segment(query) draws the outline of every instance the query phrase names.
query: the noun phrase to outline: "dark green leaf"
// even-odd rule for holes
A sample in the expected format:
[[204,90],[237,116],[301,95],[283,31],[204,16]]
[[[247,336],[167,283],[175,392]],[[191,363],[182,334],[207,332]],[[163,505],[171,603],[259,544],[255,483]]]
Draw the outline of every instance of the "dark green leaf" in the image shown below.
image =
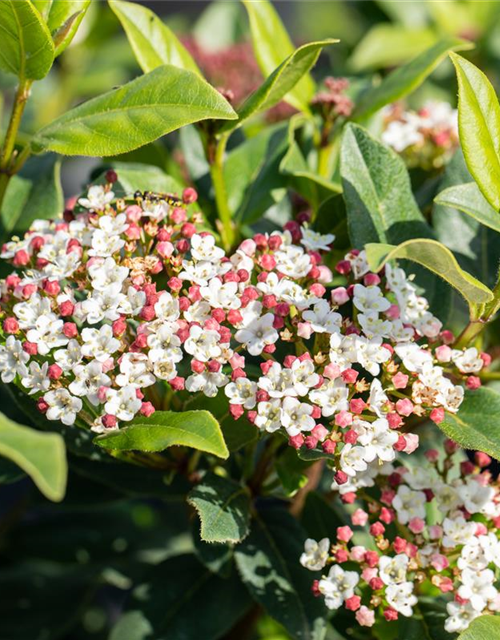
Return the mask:
[[202,481],[191,490],[187,498],[189,503],[196,508],[201,522],[200,538],[206,542],[222,543],[227,542],[239,542],[248,535],[250,514],[250,495],[248,489],[230,479],[210,473],[204,477]]
[[500,394],[490,388],[482,387],[474,391],[466,391],[464,400],[457,414],[446,413],[444,421],[437,426],[450,438],[465,448],[482,451],[500,460],[500,424],[498,417],[500,410]]
[[292,636],[298,640],[321,640],[326,632],[325,612],[323,604],[311,594],[311,574],[298,563],[306,535],[293,517],[283,509],[269,509],[264,511],[253,521],[250,535],[239,545],[235,548],[235,558],[241,577],[255,600],[263,606],[267,613],[283,625]]
[[500,619],[498,616],[484,615],[473,620],[468,629],[460,634],[459,640],[495,640],[500,637]]
[[444,624],[448,616],[446,610],[446,602],[439,599],[431,600],[421,598],[418,605],[414,610],[414,614],[409,618],[405,618],[401,617],[398,622],[399,626],[398,630],[401,638],[408,640],[452,640],[456,638],[456,634],[451,634],[445,631]]
[[46,76],[52,66],[55,52],[50,32],[38,11],[29,0],[1,0],[0,5],[0,31],[2,38],[2,44],[0,48],[0,69],[15,74],[21,79],[36,80],[41,79]]
[[181,555],[167,560],[154,568],[149,575],[145,583],[136,589],[128,606],[128,611],[121,617],[111,633],[109,640],[191,640],[195,638],[206,640],[218,640],[234,625],[247,610],[250,604],[248,596],[235,571],[228,579],[223,579],[202,566],[194,555]]
[[468,168],[488,202],[498,211],[500,207],[500,106],[494,90],[486,75],[474,65],[460,56],[450,53],[451,57],[456,69],[459,88],[459,126],[460,140]]
[[194,73],[169,65],[164,65],[110,92],[93,99],[69,111],[42,129],[34,136],[32,144],[34,151],[51,150],[67,155],[108,156],[127,152],[151,142],[164,135],[187,124],[208,119],[236,119],[236,114],[222,95]]
[[457,209],[465,213],[484,225],[500,233],[500,215],[488,202],[482,194],[475,182],[470,182],[465,184],[454,186],[440,192],[435,199],[436,204]]
[[101,447],[116,451],[138,451],[155,452],[162,451],[171,446],[185,446],[200,450],[226,459],[229,455],[218,421],[207,411],[190,411],[179,413],[168,411],[158,411],[148,418],[142,417],[136,418],[126,426],[109,434],[97,437],[94,442]]
[[17,465],[30,476],[41,492],[49,499],[53,501],[61,501],[65,493],[67,477],[67,466],[64,439],[56,433],[42,433],[30,428],[15,423],[0,413],[0,455],[6,457]]
[[334,539],[337,527],[344,525],[345,523],[338,515],[322,495],[316,492],[310,492],[307,496],[301,516],[301,523],[309,536],[316,540],[325,538]]
[[378,86],[368,89],[361,97],[352,116],[357,120],[368,117],[387,104],[399,100],[419,87],[432,72],[444,59],[450,51],[456,51],[473,48],[472,43],[454,38],[447,38],[437,42],[408,63],[400,67],[385,77]]
[[189,53],[173,33],[162,21],[158,16],[149,9],[136,3],[112,0],[108,3],[120,21],[126,33],[137,60],[142,69],[146,73],[164,64],[173,65],[195,73],[201,75],[200,70]]
[[195,524],[193,535],[194,550],[200,562],[212,572],[224,578],[230,577],[233,566],[233,559],[234,553],[232,545],[215,543],[208,543],[203,541],[200,537],[198,523]]
[[302,460],[297,456],[297,452],[292,447],[287,447],[283,454],[276,459],[275,466],[277,473],[286,496],[291,497],[307,484],[309,478],[304,473],[310,464]]

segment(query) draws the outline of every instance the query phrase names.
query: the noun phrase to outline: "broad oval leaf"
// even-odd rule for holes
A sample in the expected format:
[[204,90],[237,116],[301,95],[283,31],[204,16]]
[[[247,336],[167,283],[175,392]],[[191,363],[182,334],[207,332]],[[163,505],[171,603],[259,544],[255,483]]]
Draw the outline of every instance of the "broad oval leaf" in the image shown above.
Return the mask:
[[125,31],[136,58],[143,71],[146,73],[164,64],[170,64],[201,75],[199,68],[189,53],[173,33],[156,14],[146,7],[136,3],[114,0],[110,0],[109,5],[120,21]]
[[64,440],[58,433],[43,433],[16,423],[9,419],[4,415],[0,413],[0,455],[5,457],[12,461],[30,476],[38,488],[50,500],[60,502],[65,494],[67,478],[67,465]]
[[249,117],[272,107],[280,101],[293,89],[315,64],[323,47],[340,41],[333,39],[327,39],[321,41],[309,43],[299,48],[282,62],[280,66],[276,68],[260,87],[252,94],[238,110],[238,120],[224,125],[223,130],[229,130],[241,125]]
[[438,194],[434,201],[436,204],[457,209],[465,213],[484,225],[496,231],[500,232],[500,215],[489,203],[482,194],[475,182],[471,182],[464,184],[455,186],[444,190]]
[[482,387],[473,391],[466,391],[464,399],[457,414],[445,413],[445,419],[438,426],[447,436],[467,449],[483,451],[500,461],[500,424],[498,420],[500,409],[500,394],[490,388]]
[[201,523],[200,535],[203,541],[222,543],[228,542],[237,543],[244,539],[249,533],[250,507],[250,494],[248,488],[241,485],[228,478],[209,473],[204,477],[202,481],[191,490],[187,497],[188,502],[197,510]]
[[457,74],[459,91],[458,119],[460,139],[468,169],[476,181],[481,191],[490,204],[498,211],[500,207],[500,106],[494,90],[486,75],[470,62],[454,53],[449,53],[455,66]]
[[447,38],[437,42],[406,64],[395,70],[383,79],[379,85],[364,92],[357,104],[352,118],[358,120],[369,116],[377,111],[385,105],[400,99],[418,88],[422,83],[443,60],[449,52],[474,48],[472,43],[454,38]]
[[90,5],[90,0],[54,0],[50,5],[50,9],[48,13],[47,20],[48,27],[52,35],[55,47],[55,56],[59,56],[69,45],[73,39]]
[[127,152],[149,143],[166,134],[187,124],[208,119],[234,119],[238,116],[220,93],[194,73],[169,65],[164,65],[112,91],[91,100],[69,111],[39,131],[33,138],[32,147],[35,153],[45,150],[51,150],[66,155],[109,156]]
[[407,259],[423,266],[444,279],[462,295],[472,308],[474,305],[485,304],[493,299],[493,294],[489,288],[471,275],[461,269],[456,259],[449,249],[437,241],[430,239],[416,239],[407,241],[397,246],[382,244],[367,244],[366,249],[367,258],[370,268],[375,271],[379,271],[390,259]]
[[0,5],[0,20],[2,39],[2,44],[0,48],[0,69],[15,74],[21,79],[38,80],[46,76],[52,65],[55,53],[54,46],[50,32],[41,15],[29,0],[1,0]]
[[459,635],[458,640],[493,640],[500,637],[500,616],[484,615],[473,620],[467,629]]
[[219,424],[209,412],[201,410],[178,413],[169,411],[158,411],[148,418],[138,417],[126,426],[107,435],[96,438],[95,443],[106,449],[122,451],[138,451],[155,452],[162,451],[171,446],[184,446],[193,448],[225,459],[230,455],[223,438]]
[[[274,71],[285,59],[293,54],[294,46],[276,10],[268,0],[260,0],[256,2],[249,0],[243,0],[249,16],[252,40],[255,57],[265,78],[271,75]],[[284,97],[284,100],[299,110],[309,112],[308,104],[315,91],[315,83],[310,75],[306,74],[301,79]]]

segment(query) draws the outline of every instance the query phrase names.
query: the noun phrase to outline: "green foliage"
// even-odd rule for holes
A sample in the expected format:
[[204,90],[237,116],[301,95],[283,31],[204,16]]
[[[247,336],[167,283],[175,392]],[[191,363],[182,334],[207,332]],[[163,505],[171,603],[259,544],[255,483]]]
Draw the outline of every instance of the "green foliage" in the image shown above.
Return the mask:
[[323,538],[331,538],[338,527],[345,524],[332,507],[320,493],[316,492],[310,492],[307,496],[301,518],[301,524],[307,532],[308,536],[316,540],[320,540]]
[[151,10],[136,3],[112,0],[108,3],[120,21],[126,33],[138,62],[142,69],[146,73],[158,67],[166,64],[175,66],[201,75],[200,70],[189,53],[169,28]]
[[37,153],[50,150],[66,155],[110,156],[131,151],[185,125],[207,119],[233,119],[237,117],[228,103],[216,90],[194,73],[169,65],[164,65],[134,80],[115,90],[93,99],[69,111],[39,131],[33,139],[32,146]]
[[482,387],[474,391],[466,391],[464,400],[457,414],[447,413],[444,421],[438,425],[447,436],[467,449],[484,451],[500,461],[500,425],[497,418],[500,407],[500,394],[490,388]]
[[10,420],[4,415],[0,413],[0,455],[11,460],[30,476],[42,493],[49,499],[53,501],[61,501],[65,493],[67,477],[67,466],[64,440],[58,433],[41,433],[35,430],[18,424]]
[[54,0],[50,3],[50,7],[47,18],[47,24],[52,36],[55,46],[55,56],[59,56],[69,45],[73,39],[90,5],[91,0]]
[[0,23],[2,27],[2,44],[0,52],[0,69],[16,75],[23,80],[38,80],[45,77],[51,68],[55,54],[54,45],[49,31],[41,16],[30,0],[3,0],[0,4]]
[[460,139],[466,162],[470,172],[476,181],[481,191],[490,204],[498,211],[500,206],[500,107],[495,91],[484,73],[467,60],[451,52],[451,57],[456,69],[459,89],[459,123]]
[[500,617],[483,615],[473,620],[468,629],[460,634],[459,640],[492,640],[497,637],[500,637]]
[[201,539],[206,542],[222,543],[227,542],[239,542],[247,536],[249,531],[250,507],[250,496],[247,488],[229,479],[213,474],[207,474],[200,483],[191,490],[187,498],[189,503],[196,508],[201,522]]
[[500,233],[500,217],[497,212],[489,203],[482,194],[475,182],[471,182],[448,188],[440,193],[435,199],[436,204],[457,209],[465,213],[484,225]]
[[221,458],[227,458],[229,454],[218,423],[208,411],[188,411],[180,413],[169,411],[158,411],[148,418],[137,417],[125,427],[117,431],[96,438],[95,443],[101,447],[116,451],[138,451],[155,452],[162,451],[171,446],[184,446],[194,448],[217,456]]

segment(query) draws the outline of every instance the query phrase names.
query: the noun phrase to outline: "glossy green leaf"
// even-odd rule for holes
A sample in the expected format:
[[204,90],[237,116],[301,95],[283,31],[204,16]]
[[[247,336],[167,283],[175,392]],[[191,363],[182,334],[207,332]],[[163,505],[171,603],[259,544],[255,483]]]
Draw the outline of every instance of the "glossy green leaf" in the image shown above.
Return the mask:
[[249,97],[238,110],[238,121],[226,123],[222,130],[229,130],[239,126],[250,117],[274,106],[293,90],[302,79],[316,63],[323,47],[338,42],[334,38],[306,44],[296,50],[282,62],[280,66],[276,68],[260,87],[253,93]]
[[109,434],[96,438],[95,443],[106,449],[122,451],[140,451],[155,452],[162,451],[171,446],[186,446],[215,455],[221,458],[227,458],[229,454],[218,421],[207,411],[190,411],[178,413],[169,411],[158,411],[148,418],[142,417],[136,418],[126,426]]
[[[321,494],[315,491],[308,493],[301,516],[301,523],[309,536],[316,540],[319,540],[326,537],[332,539],[338,527],[346,524]],[[343,513],[345,520],[347,514]]]
[[493,208],[482,194],[475,182],[471,182],[465,184],[454,186],[440,192],[434,201],[440,205],[457,209],[465,213],[484,225],[500,233],[500,214]]
[[318,640],[324,637],[326,623],[324,606],[319,599],[313,597],[311,591],[311,574],[299,564],[298,559],[303,549],[303,543],[307,536],[296,521],[285,509],[266,509],[253,521],[250,535],[235,548],[235,560],[241,576],[254,599],[261,605],[267,613],[284,626],[295,640]]
[[67,477],[67,466],[64,441],[60,435],[55,433],[42,433],[33,429],[15,423],[0,413],[0,455],[7,458],[16,464],[28,474],[42,493],[49,499],[53,501],[61,501],[65,493]]
[[114,0],[110,0],[109,5],[122,24],[140,67],[146,73],[164,64],[176,66],[195,73],[201,75],[200,70],[189,53],[173,33],[153,11],[137,3]]
[[59,56],[69,45],[74,37],[90,5],[91,0],[52,0],[47,19],[47,23],[55,45],[55,56]]
[[221,578],[202,565],[194,555],[186,554],[171,558],[153,568],[139,589],[134,592],[125,612],[112,630],[108,640],[190,640],[196,638],[207,640],[217,640],[223,637],[249,608],[251,603],[247,593],[234,570],[228,579]]
[[388,104],[399,100],[419,87],[424,81],[445,58],[449,52],[469,49],[473,47],[472,43],[454,38],[448,38],[439,41],[421,53],[408,63],[395,70],[383,79],[379,85],[371,88],[364,92],[357,104],[353,116],[354,120],[366,118]]
[[460,140],[468,168],[483,194],[490,204],[498,211],[500,207],[500,106],[494,90],[486,75],[470,62],[452,52],[450,55],[456,69],[459,89],[459,99],[458,114]]
[[35,219],[55,219],[62,213],[64,206],[64,201],[60,178],[60,162],[55,155],[51,154],[36,158],[31,158],[25,165],[20,173],[12,177],[9,183],[3,203],[0,219],[1,228],[0,241],[5,242],[15,233],[19,235],[27,231]]
[[250,514],[250,495],[248,489],[230,479],[210,473],[205,476],[201,482],[192,489],[187,498],[188,502],[196,508],[201,522],[200,536],[206,542],[215,542],[219,543],[230,542],[239,542],[248,535]]
[[407,259],[423,266],[442,278],[458,291],[471,306],[487,303],[493,299],[493,295],[490,289],[468,273],[462,270],[453,254],[442,244],[437,241],[429,239],[416,239],[407,241],[397,246],[382,244],[370,244],[366,246],[367,259],[371,269],[378,272],[391,259]]
[[93,99],[69,111],[39,131],[34,137],[32,145],[35,152],[50,150],[67,155],[108,156],[127,152],[151,142],[164,135],[187,124],[208,119],[236,119],[236,114],[221,94],[194,73],[169,65],[164,65],[110,92]]
[[38,80],[46,76],[52,65],[55,53],[52,38],[48,28],[38,11],[29,0],[1,0],[0,5],[0,30],[2,41],[0,48],[0,69],[16,75],[21,79]]
[[[295,48],[276,10],[270,1],[262,0],[255,2],[243,0],[249,16],[253,47],[255,56],[264,77],[270,76],[285,59],[293,55]],[[315,92],[315,85],[311,76],[307,74],[284,96],[284,100],[299,110],[308,111],[308,104]]]
[[474,391],[466,391],[464,400],[457,414],[446,413],[444,421],[438,425],[447,436],[467,449],[477,450],[485,452],[500,461],[500,425],[498,418],[500,407],[500,394],[490,388],[482,387]]
[[492,615],[483,615],[473,620],[467,629],[461,633],[458,640],[495,640],[496,638],[500,638],[500,617]]
[[457,635],[448,633],[443,627],[448,616],[446,609],[446,600],[439,598],[432,599],[426,598],[419,598],[419,603],[414,609],[413,615],[408,618],[401,617],[398,621],[398,632],[401,638],[408,640],[454,640]]

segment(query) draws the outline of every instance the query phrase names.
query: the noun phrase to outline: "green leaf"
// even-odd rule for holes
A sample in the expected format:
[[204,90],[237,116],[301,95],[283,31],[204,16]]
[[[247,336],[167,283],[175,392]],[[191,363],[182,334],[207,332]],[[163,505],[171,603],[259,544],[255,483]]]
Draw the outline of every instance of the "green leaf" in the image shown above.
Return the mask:
[[192,533],[194,550],[200,562],[212,572],[217,574],[222,577],[226,578],[230,576],[233,568],[234,553],[232,545],[206,542],[201,539],[197,522],[193,522],[194,526],[192,529]]
[[28,230],[35,219],[56,219],[64,209],[64,201],[62,189],[60,182],[60,162],[55,155],[49,154],[42,157],[29,159],[20,173],[12,177],[9,183],[3,203],[0,218],[1,230],[0,239],[2,243],[8,240],[14,233],[21,235]]
[[196,638],[203,640],[217,640],[225,635],[248,609],[250,605],[249,597],[235,572],[228,578],[224,579],[213,573],[201,564],[194,555],[187,554],[171,558],[153,568],[142,585],[136,589],[128,606],[128,611],[121,617],[109,636],[109,640],[189,640]]
[[320,640],[326,631],[325,610],[323,604],[311,594],[311,574],[299,564],[298,560],[303,549],[303,542],[307,536],[293,517],[285,509],[264,509],[261,514],[253,521],[250,535],[235,548],[235,560],[241,576],[254,599],[263,606],[266,612],[283,625],[295,640]]
[[464,400],[457,414],[446,413],[444,421],[437,426],[450,438],[465,448],[482,451],[500,460],[500,423],[498,419],[500,408],[500,394],[490,388],[482,387],[474,391],[466,391]]
[[194,73],[169,65],[164,65],[112,91],[91,100],[69,111],[39,131],[34,137],[32,145],[34,151],[52,150],[65,155],[108,156],[127,152],[151,142],[164,135],[187,124],[208,119],[236,119],[236,114],[221,94]]
[[[146,190],[163,193],[171,193],[180,196],[182,192],[183,188],[177,181],[158,167],[140,163],[134,163],[111,161],[109,167],[116,171],[118,178],[117,182],[113,184],[113,191],[116,197],[131,197],[138,190],[144,191]],[[95,181],[99,182],[105,180],[106,169],[101,176]]]
[[40,14],[29,0],[1,0],[0,5],[0,31],[2,39],[2,44],[0,48],[0,69],[14,74],[24,80],[39,80],[47,75],[52,65],[55,53],[52,39],[48,28]]
[[190,411],[179,413],[168,411],[158,411],[148,418],[138,417],[124,427],[104,436],[97,437],[95,441],[99,446],[108,449],[122,451],[140,451],[155,452],[162,451],[171,446],[186,446],[226,459],[229,455],[219,424],[208,411]]
[[47,23],[55,45],[55,57],[59,56],[69,45],[73,39],[90,5],[90,0],[53,0],[50,6],[50,10],[48,14]]
[[[308,535],[314,539],[319,540],[325,537],[331,539],[334,537],[337,527],[347,524],[339,516],[322,495],[317,492],[310,492],[307,496],[301,516],[301,523]],[[346,514],[343,514],[345,519]]]
[[500,616],[484,615],[473,620],[467,629],[467,630],[461,633],[458,640],[495,640],[496,638],[500,638]]
[[239,542],[248,535],[250,514],[250,495],[248,489],[228,478],[227,479],[209,472],[201,482],[192,489],[187,498],[188,502],[195,507],[199,515],[201,523],[201,539],[207,542],[216,542],[220,543],[229,542]]
[[445,631],[444,624],[448,616],[446,610],[446,601],[439,598],[433,599],[420,598],[418,604],[414,610],[414,614],[409,618],[400,618],[398,622],[398,627],[399,637],[409,640],[453,640],[456,636]]
[[328,39],[306,44],[296,50],[281,63],[255,92],[251,94],[238,111],[238,121],[226,123],[222,126],[223,131],[231,130],[239,126],[251,116],[271,108],[279,102],[296,87],[301,80],[316,63],[323,47],[339,41],[334,39]]
[[456,259],[449,249],[437,241],[429,239],[416,239],[407,241],[397,246],[382,244],[368,244],[366,248],[367,258],[370,268],[375,271],[379,271],[389,260],[398,258],[410,260],[423,266],[442,278],[458,291],[465,298],[472,310],[476,305],[485,304],[493,299],[493,294],[489,288],[471,275],[461,269]]
[[500,106],[494,90],[486,75],[470,62],[453,53],[449,53],[456,69],[459,89],[459,97],[458,116],[460,140],[468,168],[488,202],[498,211],[500,207]]
[[276,471],[279,478],[285,494],[288,497],[292,497],[302,488],[308,483],[308,478],[304,472],[311,465],[299,458],[296,451],[288,446],[284,453],[277,458],[275,464]]
[[[268,0],[262,0],[255,2],[243,0],[249,16],[253,47],[255,56],[263,75],[267,78],[280,66],[283,61],[294,53],[294,47],[288,34],[276,10]],[[284,100],[297,109],[307,112],[309,111],[309,103],[314,94],[315,84],[311,76],[307,72],[284,97]]]
[[399,100],[413,91],[422,84],[425,80],[444,59],[450,51],[466,50],[473,48],[473,43],[453,38],[446,38],[434,44],[408,63],[400,67],[385,77],[379,85],[371,88],[364,92],[357,104],[352,118],[356,120],[368,117],[387,104]]
[[468,183],[451,187],[440,192],[434,200],[436,204],[457,209],[465,213],[484,225],[500,233],[500,215],[489,203],[482,194],[475,182]]
[[195,73],[201,76],[200,70],[189,53],[173,33],[156,14],[146,7],[136,3],[114,0],[110,0],[109,5],[122,24],[139,65],[145,73],[165,64],[176,66]]
[[50,500],[60,502],[63,498],[65,493],[67,477],[67,466],[64,441],[60,435],[55,433],[42,433],[30,428],[15,423],[0,413],[0,455],[4,456],[16,464],[28,474],[42,493]]

